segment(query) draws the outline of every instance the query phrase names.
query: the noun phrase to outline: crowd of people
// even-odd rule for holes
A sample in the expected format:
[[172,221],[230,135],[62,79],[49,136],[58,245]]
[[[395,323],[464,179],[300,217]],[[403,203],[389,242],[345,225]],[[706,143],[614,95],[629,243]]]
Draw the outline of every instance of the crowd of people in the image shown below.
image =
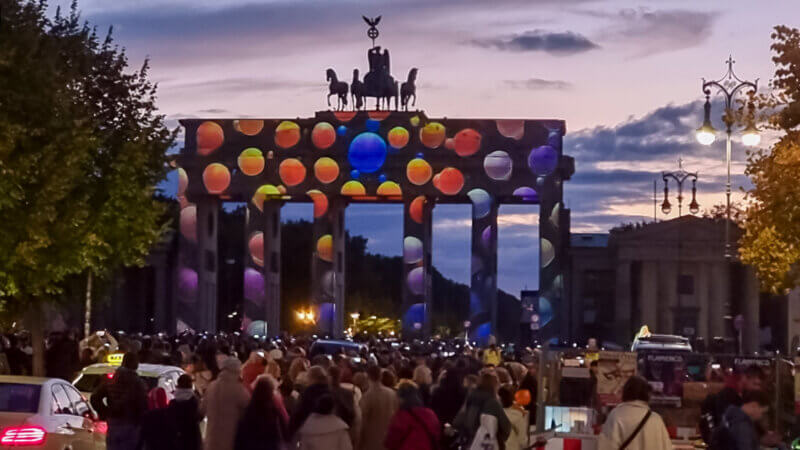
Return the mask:
[[[358,350],[343,350],[329,354],[309,354],[311,338],[256,339],[236,333],[215,335],[147,336],[119,336],[118,348],[80,348],[69,333],[48,338],[48,366],[68,380],[82,367],[102,360],[112,349],[125,354],[120,368],[91,397],[92,406],[108,424],[107,447],[111,450],[133,449],[240,450],[300,448],[306,450],[427,450],[454,448],[523,450],[531,447],[529,427],[535,423],[538,355],[529,349],[511,351],[493,344],[482,349],[463,343],[406,343],[400,341],[373,339]],[[704,401],[701,431],[712,449],[756,450],[761,444],[779,446],[777,437],[758,428],[769,402],[762,389],[764,374],[755,366],[730,379],[727,388]],[[610,411],[598,433],[598,450],[672,449],[672,444],[663,419],[649,408],[650,386],[644,378],[634,376],[623,386],[622,403]],[[136,371],[140,362],[178,366],[184,369],[170,402],[155,401]],[[11,369],[25,373],[24,339],[7,343],[5,351]],[[588,407],[596,403],[596,398],[586,398]],[[76,362],[60,364],[78,354]]]

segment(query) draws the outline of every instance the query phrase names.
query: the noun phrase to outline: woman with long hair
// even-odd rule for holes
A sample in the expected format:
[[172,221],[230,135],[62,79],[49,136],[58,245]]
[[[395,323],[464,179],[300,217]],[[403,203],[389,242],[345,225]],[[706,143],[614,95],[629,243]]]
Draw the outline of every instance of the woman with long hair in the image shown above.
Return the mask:
[[400,407],[394,415],[384,442],[385,448],[389,450],[436,450],[439,446],[440,433],[441,427],[436,415],[431,409],[424,406],[417,386],[413,381],[405,380],[398,385],[397,392]]
[[274,381],[268,377],[261,377],[256,381],[251,400],[237,428],[234,450],[279,450],[284,439],[287,434],[287,422],[276,401]]

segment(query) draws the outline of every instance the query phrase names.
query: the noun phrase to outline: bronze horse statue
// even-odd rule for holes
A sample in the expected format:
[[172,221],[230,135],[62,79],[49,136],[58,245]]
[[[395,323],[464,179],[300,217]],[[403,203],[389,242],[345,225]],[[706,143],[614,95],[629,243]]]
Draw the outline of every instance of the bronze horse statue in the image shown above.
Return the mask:
[[353,72],[353,79],[350,86],[350,90],[352,97],[354,110],[361,110],[365,105],[365,90],[363,82],[359,78],[359,71],[356,67]]
[[400,89],[400,93],[401,103],[404,110],[408,112],[408,103],[412,96],[413,100],[412,106],[415,106],[416,100],[416,86],[415,84],[417,76],[418,70],[417,68],[413,68],[409,70],[407,81],[403,82]]
[[337,95],[337,110],[343,110],[348,103],[348,83],[338,80],[336,73],[332,68],[326,70],[327,80],[329,83],[329,93],[327,97],[327,102],[329,107],[331,106],[330,97],[333,95]]

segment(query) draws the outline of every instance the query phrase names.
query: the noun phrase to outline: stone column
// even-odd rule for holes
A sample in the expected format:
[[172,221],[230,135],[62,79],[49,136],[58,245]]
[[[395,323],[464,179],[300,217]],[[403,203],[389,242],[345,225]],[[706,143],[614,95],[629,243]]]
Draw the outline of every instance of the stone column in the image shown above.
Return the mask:
[[615,301],[615,319],[616,339],[618,343],[624,343],[632,340],[633,335],[631,332],[631,261],[618,261],[616,268]]
[[663,290],[664,296],[660,305],[659,314],[663,315],[663,321],[664,323],[663,330],[659,330],[659,333],[676,334],[680,334],[679,330],[676,330],[677,321],[676,320],[676,309],[678,305],[678,288],[677,284],[678,276],[678,263],[674,261],[668,261],[663,264],[662,273]]
[[317,320],[316,327],[319,333],[342,337],[344,327],[344,298],[345,276],[344,270],[345,258],[345,235],[344,212],[346,205],[343,200],[331,200],[326,211],[315,217],[313,228],[314,250],[312,266],[312,277],[313,307]]
[[658,281],[658,266],[656,262],[652,261],[643,261],[641,265],[641,278],[639,298],[642,324],[634,324],[634,329],[646,324],[652,329],[657,326],[658,320],[658,312],[657,310],[659,302]]
[[726,337],[728,334],[727,325],[723,316],[729,314],[728,306],[730,301],[729,284],[729,278],[730,274],[728,264],[729,263],[723,262],[711,264],[710,271],[710,288],[709,311],[709,330],[710,338],[719,337]]
[[471,233],[471,277],[470,300],[470,337],[482,344],[486,343],[490,334],[496,336],[497,292],[497,237],[498,227],[497,223],[498,207],[494,199],[490,199],[488,204],[479,204],[473,203],[473,215]]
[[432,246],[432,219],[433,199],[420,196],[413,199],[406,199],[404,203],[403,280],[402,298],[403,302],[401,311],[403,337],[407,339],[413,337],[429,337],[431,332],[432,296],[431,250]]
[[709,265],[705,262],[701,261],[696,264],[696,270],[694,275],[695,279],[695,294],[696,304],[699,308],[698,313],[698,324],[697,337],[702,337],[707,344],[710,342],[711,337],[709,331],[709,308],[710,304],[709,287]]
[[760,295],[759,285],[754,270],[750,267],[745,266],[743,269],[744,281],[744,289],[742,301],[742,315],[744,319],[744,325],[742,329],[742,351],[746,354],[758,351],[760,346]]
[[248,256],[245,265],[244,280],[243,327],[250,335],[274,336],[280,333],[280,287],[281,253],[280,217],[281,204],[278,200],[265,200],[260,211],[254,203],[248,206]]
[[196,326],[191,327],[198,331],[207,331],[213,333],[217,331],[217,284],[218,270],[217,257],[218,235],[218,217],[220,202],[218,198],[208,197],[197,202],[197,238],[199,254],[198,281],[198,294],[196,308],[197,318]]

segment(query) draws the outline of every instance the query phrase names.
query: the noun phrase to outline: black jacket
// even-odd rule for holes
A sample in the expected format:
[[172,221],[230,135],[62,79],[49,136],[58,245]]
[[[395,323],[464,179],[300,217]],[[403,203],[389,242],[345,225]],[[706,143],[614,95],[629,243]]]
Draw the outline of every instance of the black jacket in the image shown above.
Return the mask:
[[145,383],[136,372],[121,366],[115,373],[113,379],[109,382],[104,383],[91,395],[91,405],[98,413],[101,419],[108,421],[118,421],[139,424],[147,410],[147,392]]

